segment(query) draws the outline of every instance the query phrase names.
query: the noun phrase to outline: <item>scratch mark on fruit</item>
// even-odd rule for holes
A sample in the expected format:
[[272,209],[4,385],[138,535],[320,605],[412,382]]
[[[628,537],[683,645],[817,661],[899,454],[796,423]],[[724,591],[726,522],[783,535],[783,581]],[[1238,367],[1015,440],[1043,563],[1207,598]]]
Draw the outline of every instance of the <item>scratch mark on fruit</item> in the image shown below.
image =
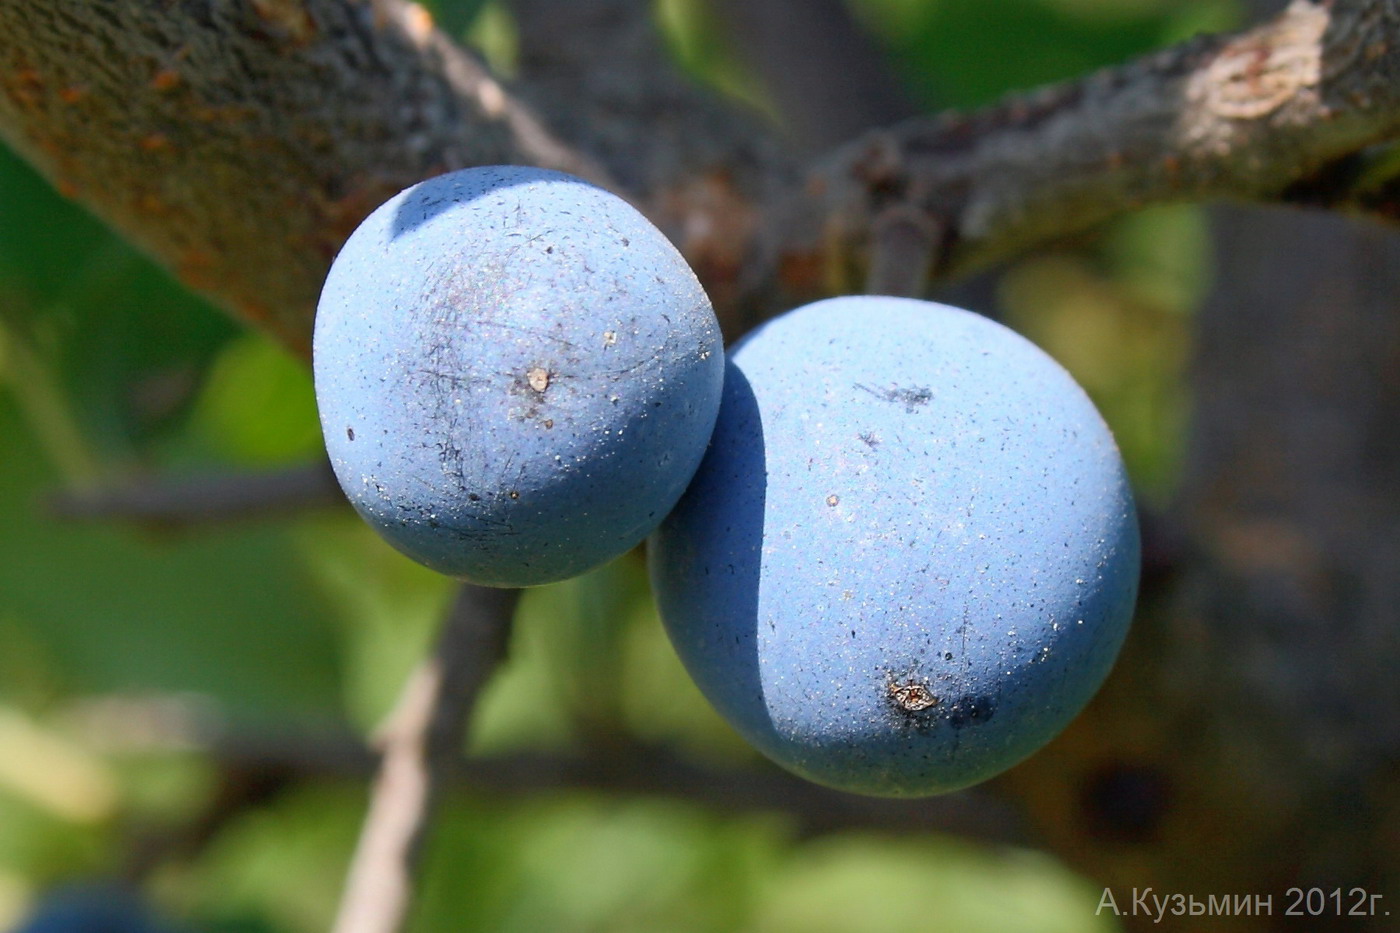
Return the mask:
[[482,318],[478,323],[483,327],[494,327],[543,340],[548,340],[570,349],[582,352],[582,348],[565,338],[541,328],[532,328],[504,322],[493,319]]
[[887,402],[902,405],[907,413],[914,413],[921,407],[929,403],[933,397],[931,389],[927,387],[906,387],[895,385],[887,389],[877,388],[857,383],[855,387]]

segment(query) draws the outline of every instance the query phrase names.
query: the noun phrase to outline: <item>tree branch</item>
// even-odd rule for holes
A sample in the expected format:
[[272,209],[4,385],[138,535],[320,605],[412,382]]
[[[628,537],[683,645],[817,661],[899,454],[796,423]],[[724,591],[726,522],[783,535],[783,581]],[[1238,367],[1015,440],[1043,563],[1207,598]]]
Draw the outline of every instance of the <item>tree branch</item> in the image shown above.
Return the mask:
[[[1364,185],[1339,185],[1361,155],[1400,134],[1400,0],[1297,1],[1272,21],[1236,35],[1202,39],[971,114],[918,119],[875,133],[823,160],[799,187],[769,138],[668,72],[649,34],[605,20],[595,35],[612,35],[619,71],[579,71],[578,56],[527,46],[526,62],[536,74],[530,98],[548,109],[549,125],[433,29],[421,9],[402,0],[238,0],[225,4],[50,0],[5,0],[0,12],[0,133],[54,180],[197,287],[305,353],[315,298],[331,256],[362,215],[399,188],[439,171],[471,164],[521,162],[559,167],[601,180],[624,171],[646,211],[682,245],[734,333],[743,328],[736,304],[765,315],[799,300],[862,287],[873,226],[893,203],[924,213],[941,233],[929,265],[934,278],[975,268],[1154,201],[1225,198],[1325,203],[1395,215],[1394,171],[1359,173]],[[630,0],[615,0],[607,9],[632,11]]]
[[559,143],[530,112],[471,58],[435,30],[422,8],[402,0],[236,0],[226,3],[95,0],[4,0],[0,10],[0,136],[43,171],[62,193],[81,201],[181,277],[243,318],[265,327],[298,352],[309,352],[312,311],[330,260],[362,216],[400,189],[431,174],[470,164],[533,163],[608,181],[596,164]]
[[774,129],[752,114],[700,87],[676,68],[656,26],[648,0],[600,0],[563,4],[550,0],[511,0],[520,27],[522,83],[518,92],[548,118],[550,126],[571,144],[594,156],[622,181],[643,211],[677,244],[705,286],[727,335],[736,338],[745,327],[737,312],[750,245],[760,227],[764,206],[787,197],[798,177],[796,162],[780,143]]
[[128,521],[164,528],[173,528],[239,520],[344,504],[344,498],[327,461],[314,464],[258,473],[212,474],[178,478],[156,477],[112,487],[83,488],[60,491],[49,497],[49,511],[58,518],[80,521]]
[[[611,795],[642,795],[692,801],[725,813],[773,812],[785,815],[804,837],[853,829],[901,834],[939,832],[993,844],[1030,844],[1032,839],[1015,807],[989,793],[971,791],[914,801],[871,798],[825,789],[758,759],[750,766],[719,767],[623,736],[613,736],[607,744],[585,746],[562,754],[526,752],[506,756],[454,758],[448,786],[472,793],[514,798],[561,790],[596,792]],[[122,700],[87,701],[77,717],[105,741],[141,748],[198,748],[241,781],[256,784],[367,778],[378,769],[380,756],[349,730],[310,728],[273,733],[232,728],[202,709],[199,715],[179,714],[166,699],[143,704]],[[162,851],[173,857],[188,850],[174,845]]]
[[[1081,79],[1007,100],[982,112],[917,119],[867,137],[831,157],[808,181],[808,201],[779,236],[769,264],[799,269],[840,267],[861,261],[874,220],[892,203],[906,203],[926,213],[945,230],[934,264],[935,276],[974,269],[1153,202],[1214,199],[1304,200],[1293,187],[1326,167],[1400,133],[1400,4],[1393,0],[1338,0],[1326,4],[1295,0],[1279,17],[1238,35],[1202,38]],[[830,283],[806,283],[809,292]]]
[[383,752],[368,814],[349,872],[345,892],[334,928],[335,933],[393,933],[403,928],[411,908],[415,884],[414,875],[428,825],[444,786],[454,773],[464,745],[466,724],[479,692],[506,651],[510,625],[518,592],[466,585],[461,590],[432,656],[413,673],[380,739]]

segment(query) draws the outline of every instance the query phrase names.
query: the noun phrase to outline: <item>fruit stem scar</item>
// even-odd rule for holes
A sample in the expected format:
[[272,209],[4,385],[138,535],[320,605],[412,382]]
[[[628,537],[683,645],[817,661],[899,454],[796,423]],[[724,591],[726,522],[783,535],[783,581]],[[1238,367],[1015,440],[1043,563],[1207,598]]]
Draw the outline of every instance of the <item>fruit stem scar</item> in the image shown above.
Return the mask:
[[934,696],[926,685],[916,682],[901,683],[891,682],[887,689],[891,700],[902,709],[908,712],[918,712],[936,706],[939,702],[938,697]]
[[542,393],[548,388],[550,378],[550,374],[546,369],[537,366],[529,370],[526,375],[527,381],[529,385],[534,391]]

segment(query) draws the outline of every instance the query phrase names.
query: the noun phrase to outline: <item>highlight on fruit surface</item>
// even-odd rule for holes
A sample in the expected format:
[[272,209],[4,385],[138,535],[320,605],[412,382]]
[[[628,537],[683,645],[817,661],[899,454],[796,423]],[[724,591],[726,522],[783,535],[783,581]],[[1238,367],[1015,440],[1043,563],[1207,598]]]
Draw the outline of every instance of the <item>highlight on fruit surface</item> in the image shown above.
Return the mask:
[[723,345],[711,305],[686,262],[663,234],[621,198],[570,175],[532,168],[491,166],[450,173],[412,186],[374,211],[351,236],[332,265],[319,303],[314,338],[315,385],[326,444],[336,475],[355,509],[397,549],[443,573],[485,585],[523,586],[565,579],[597,566],[635,546],[655,528],[683,491],[703,455],[718,409],[723,377]]
[[820,784],[871,795],[912,796],[952,791],[986,779],[1024,759],[1064,728],[1101,685],[1127,632],[1136,595],[1141,552],[1134,504],[1114,439],[1088,397],[1057,363],[1025,339],[987,318],[940,304],[886,297],[847,297],[809,304],[770,322],[731,350],[720,414],[710,449],[687,493],[649,543],[652,579],[666,629],[687,668],[710,701],[752,743],[779,764]]

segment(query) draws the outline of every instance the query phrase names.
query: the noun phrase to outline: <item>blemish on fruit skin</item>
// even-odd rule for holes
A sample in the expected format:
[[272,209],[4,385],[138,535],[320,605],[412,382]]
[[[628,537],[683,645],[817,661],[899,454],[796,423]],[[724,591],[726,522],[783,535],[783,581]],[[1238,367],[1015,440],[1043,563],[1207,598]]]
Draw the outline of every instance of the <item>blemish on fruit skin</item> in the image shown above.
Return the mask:
[[355,440],[355,433],[352,427],[347,427],[346,430],[347,439],[352,442]]
[[902,711],[912,713],[924,711],[938,705],[940,699],[934,695],[927,685],[915,680],[903,682],[893,681],[886,686],[890,701]]
[[962,696],[949,707],[947,721],[954,729],[961,729],[967,726],[981,724],[992,719],[996,708],[996,701],[990,695]]
[[932,390],[928,387],[909,387],[894,385],[888,388],[877,388],[862,384],[856,384],[855,388],[859,389],[885,401],[903,406],[906,412],[912,414],[932,400],[933,396]]
[[[344,283],[328,312],[340,313],[339,332],[317,325],[323,371],[330,346],[355,366],[355,380],[322,381],[345,398],[321,398],[322,405],[365,409],[363,388],[405,398],[404,416],[382,416],[383,405],[358,413],[375,423],[344,417],[373,448],[369,471],[407,470],[421,460],[442,530],[418,520],[413,527],[384,529],[391,540],[406,540],[411,554],[456,576],[496,585],[529,585],[573,575],[637,543],[620,535],[639,537],[670,510],[705,450],[723,382],[716,326],[702,291],[672,246],[625,202],[557,173],[521,168],[453,172],[413,187],[377,210],[339,255],[327,284]],[[371,453],[336,430],[327,442],[348,449],[340,463],[369,459]],[[375,301],[391,305],[406,318],[390,327],[361,309]],[[625,231],[642,271],[628,269],[617,256],[615,230]],[[422,443],[424,435],[441,438],[454,454],[440,465],[439,445]],[[695,345],[716,350],[707,367],[695,361]],[[580,520],[561,529],[560,515],[582,509]],[[382,273],[385,250],[393,258],[396,275]],[[665,274],[665,287],[650,285],[651,271]],[[462,529],[470,534],[469,550],[457,542]],[[393,378],[401,361],[409,378]],[[554,240],[552,260],[544,250]]]
[[[857,792],[908,796],[953,790],[1023,757],[1058,731],[1098,683],[1123,629],[1133,567],[1129,527],[1121,535],[1123,559],[1103,569],[1104,539],[1116,540],[1126,494],[1108,438],[1081,390],[1027,343],[966,312],[898,299],[850,298],[818,303],[774,321],[733,352],[732,363],[753,393],[751,407],[722,412],[707,464],[656,540],[653,575],[665,623],[702,690],[766,755],[820,781]],[[732,665],[713,667],[693,632],[754,630],[763,635],[739,678]],[[1098,631],[1055,645],[1050,662],[1029,664],[1043,619],[1088,616],[1096,603]],[[846,490],[819,540],[771,534],[774,528],[801,528],[840,483]],[[1092,579],[1092,589],[1057,587],[1052,595],[1022,572],[1028,565],[1061,567],[1061,582]],[[737,554],[749,560],[738,575],[702,576],[687,562],[733,560]],[[1092,465],[1069,457],[1098,438]],[[1088,501],[1080,484],[1089,467],[1099,497]],[[854,525],[843,522],[858,488],[860,505]],[[1096,549],[1074,536],[1093,529]],[[887,332],[872,337],[877,310]],[[1092,577],[1082,571],[1091,559],[1102,567]],[[1058,393],[1053,410],[1041,403],[1046,393]],[[866,431],[883,443],[869,454]],[[1085,668],[1060,675],[1072,659]],[[766,634],[776,617],[782,637]],[[758,435],[762,456],[749,456]],[[934,352],[914,353],[924,340]]]

